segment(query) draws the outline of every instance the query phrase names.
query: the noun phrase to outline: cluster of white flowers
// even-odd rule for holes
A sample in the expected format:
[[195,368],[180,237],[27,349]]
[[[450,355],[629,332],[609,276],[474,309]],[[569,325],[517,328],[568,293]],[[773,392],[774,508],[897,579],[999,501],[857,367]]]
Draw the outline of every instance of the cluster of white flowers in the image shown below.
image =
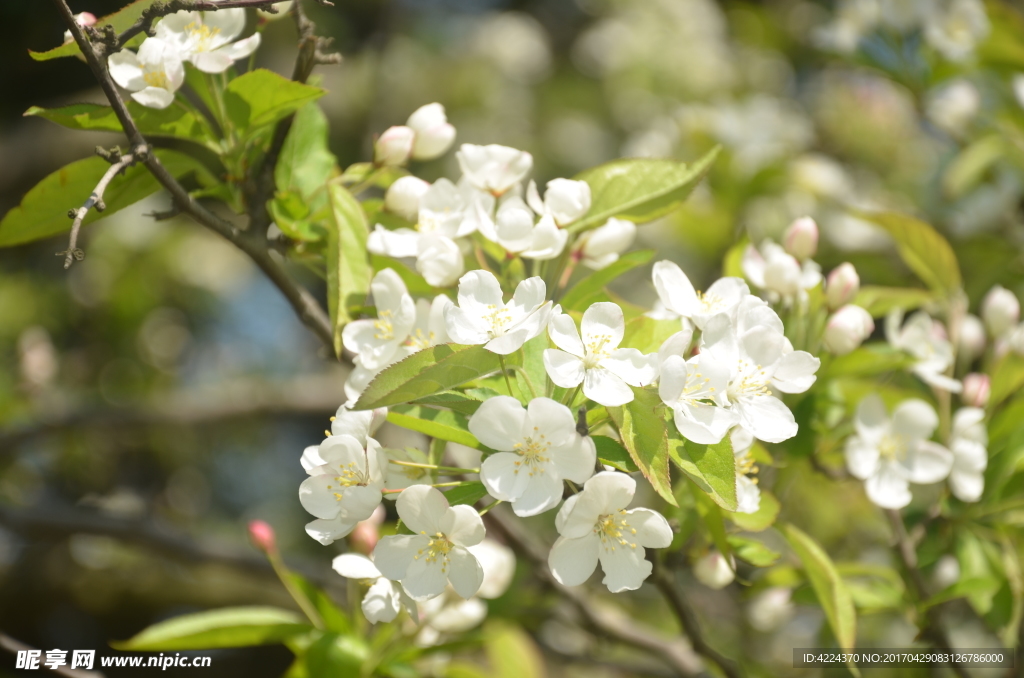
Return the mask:
[[155,25],[155,35],[144,40],[137,53],[127,49],[111,55],[108,60],[110,74],[117,84],[130,91],[133,99],[144,106],[160,109],[167,108],[174,100],[175,93],[184,82],[184,63],[190,63],[204,73],[223,73],[236,61],[252,54],[260,44],[260,33],[235,41],[245,28],[246,14],[244,9],[235,8],[208,12],[180,11],[162,18]]

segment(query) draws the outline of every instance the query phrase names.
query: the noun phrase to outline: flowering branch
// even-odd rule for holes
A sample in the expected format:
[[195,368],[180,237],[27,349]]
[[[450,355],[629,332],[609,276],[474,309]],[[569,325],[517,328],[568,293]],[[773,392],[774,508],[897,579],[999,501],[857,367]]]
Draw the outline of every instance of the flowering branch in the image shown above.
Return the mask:
[[94,47],[64,0],[53,0],[111,105],[131,145],[131,154],[141,159],[161,185],[169,192],[181,211],[227,239],[248,255],[284,295],[299,317],[329,348],[333,346],[333,333],[328,315],[309,291],[295,283],[272,257],[265,242],[253,237],[247,237],[233,225],[217,216],[198,203],[166,169],[155,154],[148,153],[149,146],[126,107],[107,68],[102,51]]
[[[148,153],[140,147],[136,152],[124,155],[115,160],[99,182],[82,207],[70,210],[68,214],[73,220],[70,236],[68,249],[57,253],[58,256],[65,255],[64,269],[69,269],[75,260],[82,260],[84,256],[84,251],[77,247],[77,238],[83,221],[90,209],[94,208],[100,213],[106,208],[103,199],[106,188],[115,176],[124,172],[128,167],[145,158]],[[116,157],[120,154],[116,148],[112,156]]]
[[[919,568],[915,548],[908,534],[901,515],[897,510],[887,509],[886,514],[891,523],[896,541],[896,549],[907,573],[910,585],[918,601],[923,602],[929,597],[926,584]],[[941,624],[940,613],[940,605],[930,607],[924,612],[925,622],[920,632],[940,649],[949,653],[953,653],[953,647]],[[970,675],[962,665],[950,661],[949,666],[959,678],[970,678]]]

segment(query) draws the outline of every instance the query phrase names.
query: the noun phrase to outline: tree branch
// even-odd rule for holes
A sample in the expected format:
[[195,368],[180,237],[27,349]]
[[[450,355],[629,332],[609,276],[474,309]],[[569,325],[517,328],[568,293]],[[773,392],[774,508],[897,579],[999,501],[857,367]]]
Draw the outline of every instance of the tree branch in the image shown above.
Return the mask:
[[76,246],[81,225],[89,210],[95,207],[98,212],[102,212],[106,207],[103,199],[105,191],[112,179],[142,158],[138,153],[134,154],[129,153],[116,160],[102,177],[82,207],[68,211],[69,217],[73,219],[68,249],[57,253],[57,256],[65,255],[64,269],[69,269],[75,260],[82,260],[85,252]]
[[[72,669],[66,666],[61,666],[51,669],[47,667],[41,661],[40,665],[43,670],[47,670],[67,678],[104,678],[104,674],[97,671],[76,669]],[[36,650],[36,649],[13,638],[0,631],[0,647],[14,654],[20,652]]]
[[[906,571],[911,588],[918,602],[924,602],[929,598],[928,587],[919,568],[915,548],[908,534],[901,515],[898,510],[887,509],[886,514],[891,524],[896,541],[895,546]],[[921,627],[921,635],[935,646],[947,653],[953,653],[954,650],[942,625],[940,604],[928,608],[924,613],[924,623]],[[951,662],[947,664],[959,678],[970,678],[970,675],[962,665]]]
[[658,632],[632,621],[627,625],[620,619],[594,606],[582,590],[564,586],[555,579],[548,566],[546,553],[512,521],[508,520],[502,511],[503,507],[498,507],[484,515],[484,520],[488,526],[516,547],[517,552],[522,554],[534,563],[536,574],[576,608],[587,627],[597,634],[654,655],[671,668],[676,675],[687,678],[701,674],[700,661],[682,645],[662,638]]
[[180,209],[198,222],[221,235],[245,252],[280,290],[301,320],[333,351],[333,331],[328,315],[309,291],[295,283],[272,257],[265,243],[246,237],[232,225],[209,211],[195,200],[165,168],[155,154],[147,153],[150,147],[127,109],[103,60],[75,19],[65,0],[53,0],[110,103],[131,145],[131,153],[140,159],[144,156],[146,166],[162,186],[170,193]]

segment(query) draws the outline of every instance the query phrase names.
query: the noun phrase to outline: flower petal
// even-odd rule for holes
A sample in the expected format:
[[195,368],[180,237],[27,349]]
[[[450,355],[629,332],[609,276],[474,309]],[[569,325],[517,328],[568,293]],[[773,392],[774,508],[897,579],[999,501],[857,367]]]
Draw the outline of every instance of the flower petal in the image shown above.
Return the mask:
[[319,519],[312,521],[305,526],[305,530],[309,536],[324,545],[329,545],[336,540],[344,537],[351,533],[357,523],[335,518],[337,519]]
[[[533,471],[526,482],[524,490],[512,503],[513,510],[516,515],[522,517],[537,515],[553,508],[561,501],[563,493],[563,485],[561,480],[555,475],[549,472],[539,472]],[[524,473],[528,467],[522,467]]]
[[481,443],[495,450],[510,452],[515,449],[515,445],[521,441],[523,428],[527,419],[527,412],[517,399],[507,396],[495,396],[486,400],[469,419],[468,427],[470,431]]
[[527,416],[521,434],[522,438],[541,436],[550,444],[557,446],[569,441],[575,434],[576,420],[569,408],[554,400],[544,397],[531,399],[527,407]]
[[650,509],[638,508],[626,512],[625,521],[633,536],[631,540],[644,547],[651,548],[665,548],[670,545],[673,537],[673,532],[666,519],[659,513]]
[[651,563],[644,558],[645,552],[639,545],[623,544],[603,545],[599,552],[599,558],[605,575],[602,581],[612,593],[638,589],[646,578],[651,574],[653,568]]
[[135,53],[126,49],[111,55],[108,59],[108,68],[111,76],[117,84],[126,89],[133,91],[141,90],[147,87],[142,69]]
[[447,557],[428,558],[426,552],[413,559],[409,565],[405,575],[401,580],[403,587],[410,597],[418,601],[424,601],[442,594],[448,582],[447,563]]
[[480,478],[489,494],[496,499],[510,502],[518,498],[518,494],[522,489],[517,472],[521,459],[519,454],[507,452],[501,452],[490,456],[481,464]]
[[908,505],[912,498],[907,480],[894,468],[895,464],[890,463],[881,465],[878,471],[865,482],[865,489],[870,500],[879,507],[892,509],[900,509]]
[[581,323],[581,336],[584,344],[603,343],[604,351],[609,352],[618,347],[624,336],[624,316],[622,310],[617,304],[609,302],[598,302],[591,305],[584,313]]
[[171,105],[174,99],[174,94],[165,89],[154,87],[147,87],[131,94],[132,98],[139,103],[147,107],[157,109],[164,109]]
[[891,425],[888,418],[884,402],[877,394],[873,393],[861,400],[858,406],[854,420],[854,425],[858,435],[867,443],[877,443],[889,432]]
[[845,447],[845,456],[848,470],[855,477],[863,480],[871,477],[879,471],[880,455],[877,444],[865,440],[862,436],[854,435],[847,439]]
[[953,454],[946,448],[936,443],[928,441],[921,441],[912,447],[904,464],[907,471],[907,479],[912,482],[920,484],[926,484],[938,482],[945,479],[949,474],[953,464]]
[[609,370],[599,367],[586,370],[584,379],[583,392],[585,396],[598,403],[610,407],[620,406],[632,401],[634,397],[633,391],[624,381]]
[[440,530],[450,540],[454,543],[461,546],[473,546],[480,543],[484,538],[485,530],[481,517],[473,507],[466,505],[457,505],[448,510],[440,522]]
[[630,385],[638,387],[652,383],[658,374],[651,360],[652,356],[642,354],[638,349],[630,348],[620,348],[611,352],[610,356],[601,360],[600,366],[608,370]]
[[192,55],[189,60],[199,70],[205,73],[214,74],[223,73],[231,67],[234,62],[229,53],[223,50],[217,50],[215,51],[208,51],[198,52]]
[[784,355],[777,366],[772,379],[772,385],[778,390],[784,393],[803,393],[809,389],[816,379],[815,373],[820,366],[821,360],[804,351],[794,351]]
[[231,8],[210,12],[205,12],[202,17],[202,24],[216,34],[218,41],[223,44],[231,41],[243,31],[246,23],[246,13],[244,8]]
[[391,535],[382,537],[378,542],[374,550],[374,564],[384,577],[393,580],[401,580],[405,577],[409,567],[418,553],[426,548],[431,538],[421,535]]
[[578,483],[582,483],[589,479],[594,473],[596,461],[596,447],[591,437],[575,434],[570,444],[559,447],[553,454],[553,461],[560,477]]
[[779,443],[795,436],[799,430],[791,411],[781,401],[774,397],[765,395],[743,398],[735,404],[734,408],[740,416],[742,423],[757,439],[772,443]]
[[435,488],[422,485],[417,485],[408,488],[401,493],[396,503],[399,515],[407,527],[413,532],[422,534],[433,535],[441,531],[440,524],[449,507],[448,502],[440,491]]
[[584,346],[574,321],[568,314],[559,313],[551,318],[547,328],[549,336],[556,346],[560,349],[582,359],[585,355]]
[[401,607],[399,596],[392,581],[384,578],[379,578],[371,586],[362,600],[361,608],[367,620],[373,623],[383,622],[387,623],[393,621],[397,616]]
[[361,554],[347,553],[335,557],[332,562],[332,568],[341,576],[351,579],[376,579],[381,577],[381,573],[369,558]]
[[560,537],[553,546],[549,554],[548,563],[553,575],[558,582],[567,586],[577,586],[584,583],[592,575],[598,564],[598,551],[600,542],[596,535],[592,533],[576,538]]
[[893,412],[892,430],[894,434],[913,440],[929,439],[938,425],[938,417],[933,407],[928,403],[919,399],[910,399],[900,403]]
[[575,388],[583,381],[585,374],[584,363],[579,357],[558,349],[544,349],[542,356],[546,372],[554,384],[563,388]]
[[666,260],[658,262],[654,265],[652,273],[653,281],[659,297],[667,308],[684,317],[690,317],[698,307],[698,302],[695,289],[683,271],[675,263]]
[[475,595],[483,582],[484,572],[480,562],[470,551],[460,546],[455,546],[448,555],[448,577],[453,589],[462,597],[468,599]]

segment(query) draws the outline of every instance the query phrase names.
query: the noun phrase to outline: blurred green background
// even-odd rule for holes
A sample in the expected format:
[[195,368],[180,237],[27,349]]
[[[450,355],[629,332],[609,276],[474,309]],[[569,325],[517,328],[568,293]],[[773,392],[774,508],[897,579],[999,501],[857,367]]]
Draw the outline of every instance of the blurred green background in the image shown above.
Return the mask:
[[[372,137],[432,100],[444,104],[461,142],[506,144],[533,152],[538,183],[621,156],[697,157],[717,143],[725,148],[709,179],[679,212],[640,229],[638,246],[655,248],[705,285],[720,274],[723,254],[741,237],[777,239],[792,219],[810,213],[822,227],[822,269],[851,260],[866,284],[915,284],[883,235],[847,214],[844,205],[905,210],[932,222],[954,240],[973,308],[995,281],[1024,295],[1021,198],[1024,187],[1024,103],[1014,96],[1013,75],[1024,70],[1024,17],[1007,2],[987,4],[989,26],[976,34],[967,58],[952,61],[921,25],[895,11],[911,2],[839,2],[812,1],[614,0],[338,0],[333,8],[310,5],[308,12],[345,58],[341,65],[316,69],[328,94],[320,101],[332,124],[332,149],[343,165],[370,158]],[[66,272],[54,253],[66,247],[64,235],[0,253],[0,630],[42,649],[106,648],[107,640],[127,638],[150,623],[182,612],[231,604],[292,604],[246,539],[247,520],[269,520],[289,561],[345,598],[344,581],[328,569],[341,544],[324,548],[305,536],[296,490],[304,475],[297,459],[343,399],[344,367],[330,362],[278,293],[245,258],[216,236],[182,219],[156,221],[143,215],[168,208],[169,198],[160,195],[84,229],[85,260]],[[51,2],[3,2],[0,58],[0,214],[13,207],[33,184],[62,165],[122,141],[112,134],[72,132],[40,119],[20,117],[27,107],[103,100],[85,65],[74,59],[36,63],[26,53],[59,44],[64,29]],[[822,484],[807,466],[766,470],[789,520],[808,529],[837,559],[887,560],[885,524],[855,482]],[[718,647],[745,647],[769,675],[821,675],[819,670],[792,671],[790,647],[820,645],[827,636],[819,608],[798,605],[785,622],[752,625],[742,586],[713,592],[690,579],[686,590]],[[492,612],[520,620],[536,636],[551,675],[630,675],[612,666],[582,668],[564,659],[587,643],[553,622],[538,586],[522,571],[518,588],[492,604]],[[288,667],[289,652],[273,647],[213,653],[216,675],[278,676]],[[288,74],[293,56],[295,29],[287,18],[268,24],[256,64]],[[914,628],[897,614],[882,612],[862,617],[860,642],[891,647],[911,644]],[[673,628],[654,595],[645,591],[615,599],[633,612]],[[621,294],[647,304],[655,298],[646,269],[622,281]],[[459,175],[453,155],[416,169],[427,179]],[[119,8],[119,0],[72,1],[71,8],[101,16]],[[322,283],[298,269],[295,274],[322,297]],[[942,89],[963,80],[975,94]],[[13,675],[5,655],[0,675]],[[69,209],[85,196],[68,196]]]

